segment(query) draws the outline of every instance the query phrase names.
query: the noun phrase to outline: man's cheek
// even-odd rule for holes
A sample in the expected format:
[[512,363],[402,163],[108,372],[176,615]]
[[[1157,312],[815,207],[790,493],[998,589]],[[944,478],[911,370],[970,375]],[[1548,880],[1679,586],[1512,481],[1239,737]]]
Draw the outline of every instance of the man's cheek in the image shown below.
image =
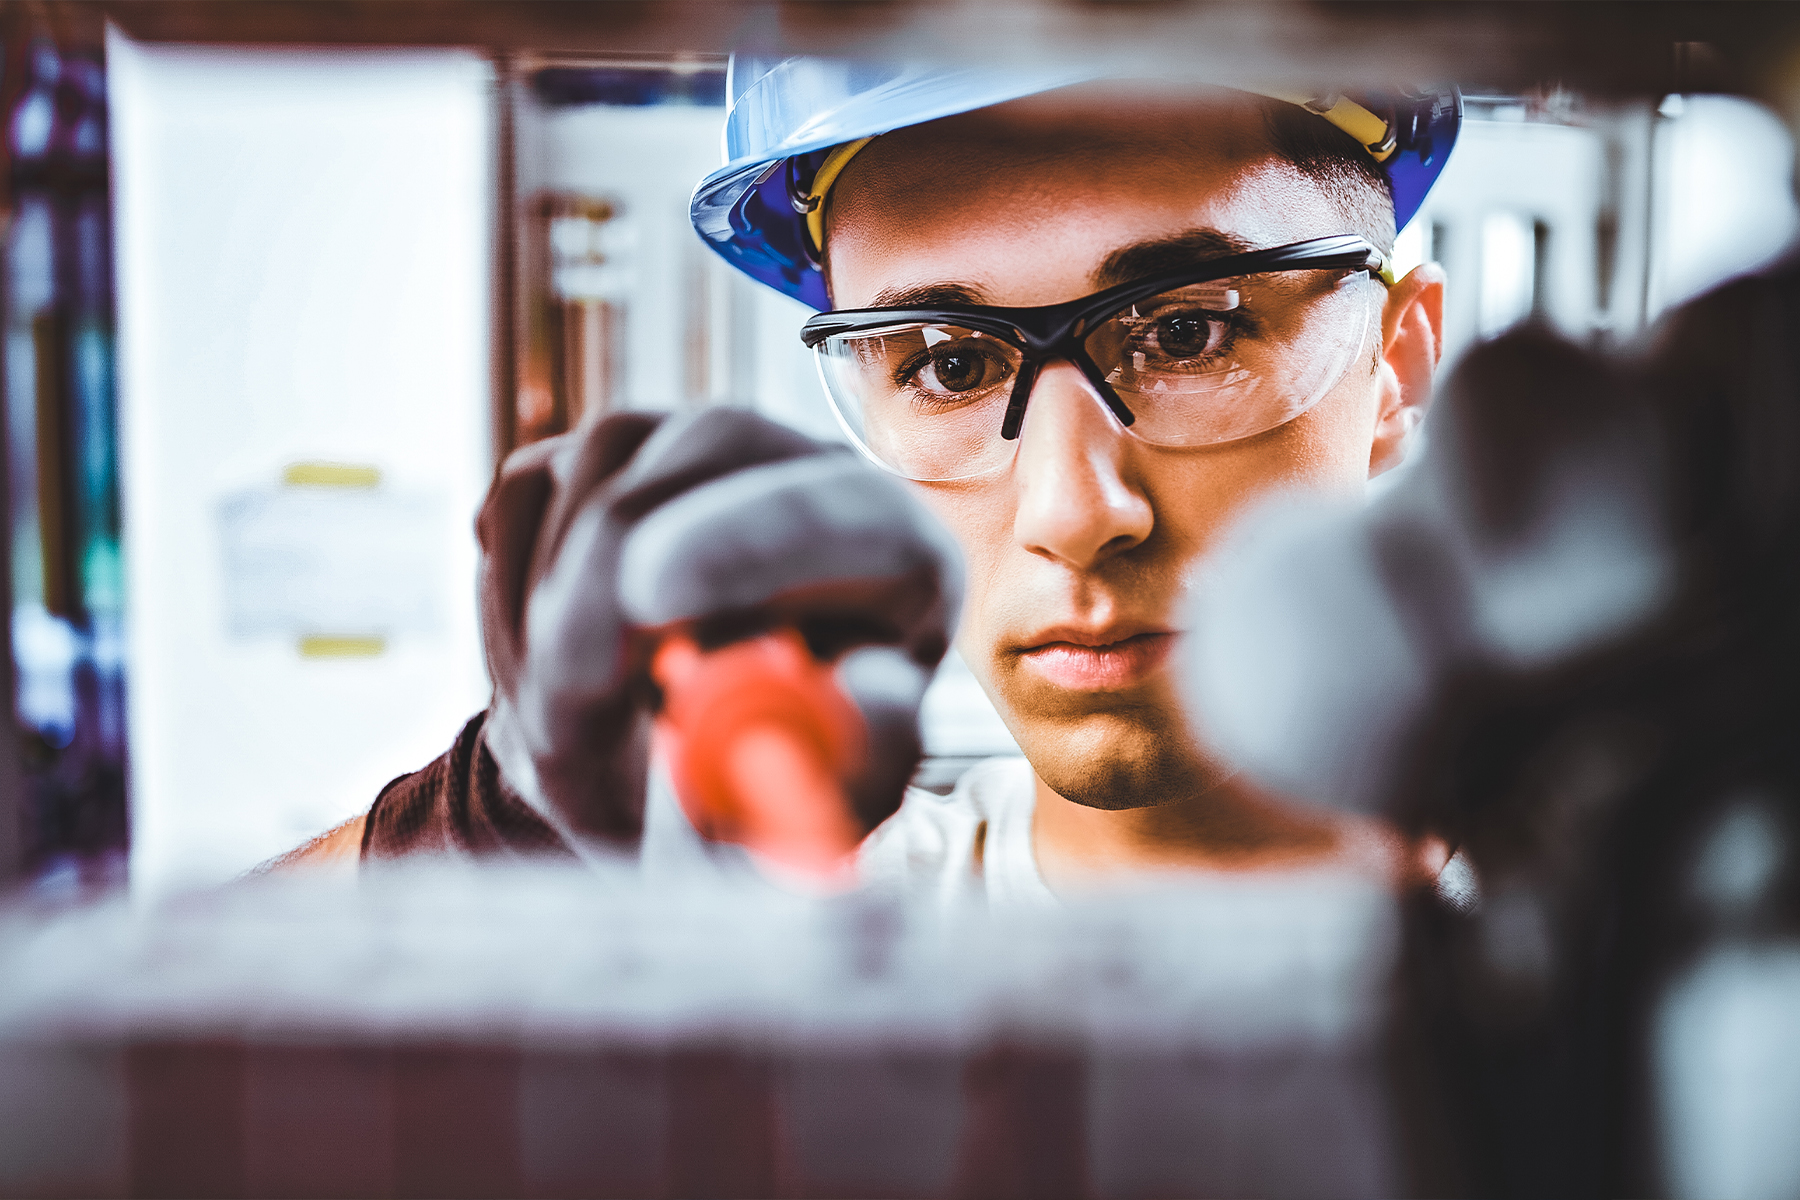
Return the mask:
[[960,622],[956,642],[958,652],[990,696],[998,702],[1000,697],[1002,657],[1000,651],[999,627],[987,602],[988,596],[984,587],[977,585],[970,588]]
[[910,482],[909,488],[953,534],[968,554],[972,548],[970,543],[974,530],[971,524],[978,515],[978,494],[965,484]]
[[999,500],[972,489],[947,484],[912,484],[914,492],[951,533],[963,555],[967,571],[962,613],[957,640],[958,651],[973,664],[980,651],[975,644],[982,627],[992,623],[985,619],[989,611],[994,578],[1008,541],[1005,529],[993,518]]

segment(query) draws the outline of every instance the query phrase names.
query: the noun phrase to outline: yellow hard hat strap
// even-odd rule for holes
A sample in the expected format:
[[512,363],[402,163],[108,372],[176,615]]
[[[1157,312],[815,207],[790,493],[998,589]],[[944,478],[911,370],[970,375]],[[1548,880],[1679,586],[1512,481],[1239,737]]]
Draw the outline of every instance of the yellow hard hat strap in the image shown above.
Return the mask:
[[855,155],[873,140],[872,136],[839,145],[830,151],[814,175],[809,191],[803,198],[806,208],[805,219],[814,250],[822,251],[824,246],[824,202],[832,186],[844,168]]

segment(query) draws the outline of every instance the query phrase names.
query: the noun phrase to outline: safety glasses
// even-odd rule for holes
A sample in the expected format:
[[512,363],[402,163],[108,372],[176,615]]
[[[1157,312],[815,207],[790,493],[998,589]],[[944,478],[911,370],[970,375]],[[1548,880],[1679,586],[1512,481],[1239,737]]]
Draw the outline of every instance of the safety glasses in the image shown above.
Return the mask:
[[862,309],[820,313],[803,325],[802,340],[813,350],[833,410],[853,442],[883,468],[919,482],[974,478],[1003,468],[1012,458],[1035,382],[1047,363],[1066,360],[1077,368],[1118,424],[1139,440],[1164,447],[1203,447],[1254,436],[1298,417],[1332,388],[1364,345],[1380,291],[1357,283],[1387,278],[1385,258],[1359,235],[1338,235],[1213,259],[1182,270],[1123,284],[1062,304],[1032,308],[967,305]]

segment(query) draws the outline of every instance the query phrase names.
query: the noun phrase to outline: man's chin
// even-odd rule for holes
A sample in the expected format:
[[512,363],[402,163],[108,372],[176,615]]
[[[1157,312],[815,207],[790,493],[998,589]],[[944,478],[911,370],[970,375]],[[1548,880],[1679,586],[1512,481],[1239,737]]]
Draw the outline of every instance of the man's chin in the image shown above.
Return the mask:
[[1010,722],[1016,739],[1040,779],[1057,794],[1073,802],[1097,809],[1120,810],[1157,806],[1196,794],[1210,785],[1212,773],[1194,751],[1178,720],[1145,721],[1145,712],[1114,712],[1060,720],[1039,716]]

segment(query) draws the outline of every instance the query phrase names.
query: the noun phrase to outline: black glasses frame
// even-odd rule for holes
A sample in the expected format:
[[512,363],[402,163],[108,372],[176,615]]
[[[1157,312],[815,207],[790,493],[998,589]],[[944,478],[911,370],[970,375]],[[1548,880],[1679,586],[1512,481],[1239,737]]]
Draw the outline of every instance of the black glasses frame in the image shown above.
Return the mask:
[[802,327],[801,338],[809,349],[832,337],[866,332],[898,324],[951,323],[998,336],[1021,351],[1022,359],[1000,430],[1003,440],[1017,439],[1035,379],[1046,362],[1059,359],[1072,362],[1094,387],[1115,417],[1126,427],[1136,418],[1085,350],[1084,339],[1100,322],[1144,299],[1177,288],[1244,275],[1283,271],[1345,269],[1365,272],[1384,281],[1388,262],[1378,249],[1359,235],[1345,234],[1307,240],[1278,247],[1224,256],[1180,270],[1118,285],[1062,304],[1034,307],[1014,307],[954,304],[924,308],[910,306],[831,311],[812,316]]

